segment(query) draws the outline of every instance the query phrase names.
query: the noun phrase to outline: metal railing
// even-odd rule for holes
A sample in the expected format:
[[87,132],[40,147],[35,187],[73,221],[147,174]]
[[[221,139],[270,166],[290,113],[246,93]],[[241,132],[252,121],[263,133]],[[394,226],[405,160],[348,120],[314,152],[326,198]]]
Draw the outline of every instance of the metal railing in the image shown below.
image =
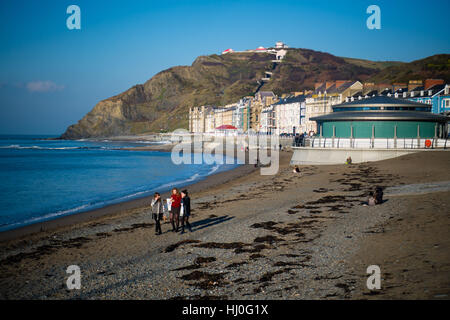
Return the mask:
[[[423,138],[340,138],[312,137],[305,140],[305,146],[315,148],[348,148],[381,149],[428,149],[441,148],[446,149],[448,138],[444,139],[433,138],[429,139]],[[429,141],[428,146],[427,145],[427,141]]]

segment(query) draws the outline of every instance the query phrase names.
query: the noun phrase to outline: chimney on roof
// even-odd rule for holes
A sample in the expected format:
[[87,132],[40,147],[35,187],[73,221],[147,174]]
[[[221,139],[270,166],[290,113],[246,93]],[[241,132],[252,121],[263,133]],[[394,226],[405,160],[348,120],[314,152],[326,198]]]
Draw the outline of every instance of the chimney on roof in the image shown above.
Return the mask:
[[351,97],[351,101],[354,101],[354,97]]
[[442,79],[426,79],[425,81],[424,90],[428,90],[431,87],[435,85],[444,84],[444,80]]
[[358,100],[362,100],[362,97],[360,96],[358,96]]
[[345,99],[345,102],[348,102],[349,100],[349,98],[347,96]]
[[407,92],[403,92],[403,98],[406,98]]

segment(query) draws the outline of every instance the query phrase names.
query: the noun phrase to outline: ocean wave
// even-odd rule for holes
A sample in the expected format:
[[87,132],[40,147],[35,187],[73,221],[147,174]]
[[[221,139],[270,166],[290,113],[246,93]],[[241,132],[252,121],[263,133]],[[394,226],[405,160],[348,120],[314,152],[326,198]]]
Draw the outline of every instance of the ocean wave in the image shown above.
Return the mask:
[[48,150],[63,150],[78,149],[82,149],[87,147],[50,147],[32,146],[28,146],[14,145],[10,145],[8,146],[0,146],[1,149],[29,149]]
[[70,146],[62,147],[52,147],[32,146],[10,145],[6,146],[0,146],[0,149],[11,149],[38,150],[100,150],[98,149],[107,150],[113,150],[122,149],[119,147],[110,147],[90,146],[91,147],[85,146],[80,146],[68,147]]
[[85,209],[90,207],[90,204],[86,204],[70,209],[66,210],[62,210],[57,212],[46,214],[42,216],[30,218],[23,221],[11,223],[9,224],[5,223],[0,226],[0,231],[3,231],[16,228],[19,227],[28,225],[49,220],[53,218],[61,217],[67,215],[80,212],[84,210]]
[[208,173],[208,175],[210,175],[217,171],[220,167],[220,165],[217,165],[213,167]]

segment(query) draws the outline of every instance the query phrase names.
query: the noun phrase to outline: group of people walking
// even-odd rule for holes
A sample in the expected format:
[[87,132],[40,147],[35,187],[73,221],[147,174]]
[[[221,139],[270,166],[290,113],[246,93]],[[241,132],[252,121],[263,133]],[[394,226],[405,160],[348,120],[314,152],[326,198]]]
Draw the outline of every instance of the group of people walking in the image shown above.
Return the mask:
[[179,232],[180,223],[181,221],[181,234],[185,233],[185,225],[192,232],[191,226],[189,222],[189,218],[191,213],[190,200],[187,189],[180,192],[177,188],[173,188],[170,199],[167,199],[167,211],[160,194],[156,192],[152,200],[151,205],[152,216],[155,221],[155,233],[158,235],[162,234],[161,226],[161,222],[164,218],[165,214],[168,210],[170,222],[172,226],[172,232]]

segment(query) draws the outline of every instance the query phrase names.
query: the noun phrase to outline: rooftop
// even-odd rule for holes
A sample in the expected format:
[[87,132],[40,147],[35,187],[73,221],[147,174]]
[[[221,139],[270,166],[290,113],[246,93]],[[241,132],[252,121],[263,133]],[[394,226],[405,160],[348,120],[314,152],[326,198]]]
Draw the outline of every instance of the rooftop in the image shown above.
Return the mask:
[[429,112],[413,111],[402,111],[380,110],[374,111],[347,111],[335,112],[324,115],[310,118],[314,121],[347,121],[370,120],[381,120],[414,121],[420,120],[421,121],[446,122],[450,119],[442,115],[434,114]]
[[408,107],[419,107],[421,108],[426,107],[430,107],[429,105],[416,102],[404,99],[391,97],[380,95],[374,97],[364,98],[360,100],[356,99],[352,101],[337,105],[334,105],[333,108],[350,107]]

